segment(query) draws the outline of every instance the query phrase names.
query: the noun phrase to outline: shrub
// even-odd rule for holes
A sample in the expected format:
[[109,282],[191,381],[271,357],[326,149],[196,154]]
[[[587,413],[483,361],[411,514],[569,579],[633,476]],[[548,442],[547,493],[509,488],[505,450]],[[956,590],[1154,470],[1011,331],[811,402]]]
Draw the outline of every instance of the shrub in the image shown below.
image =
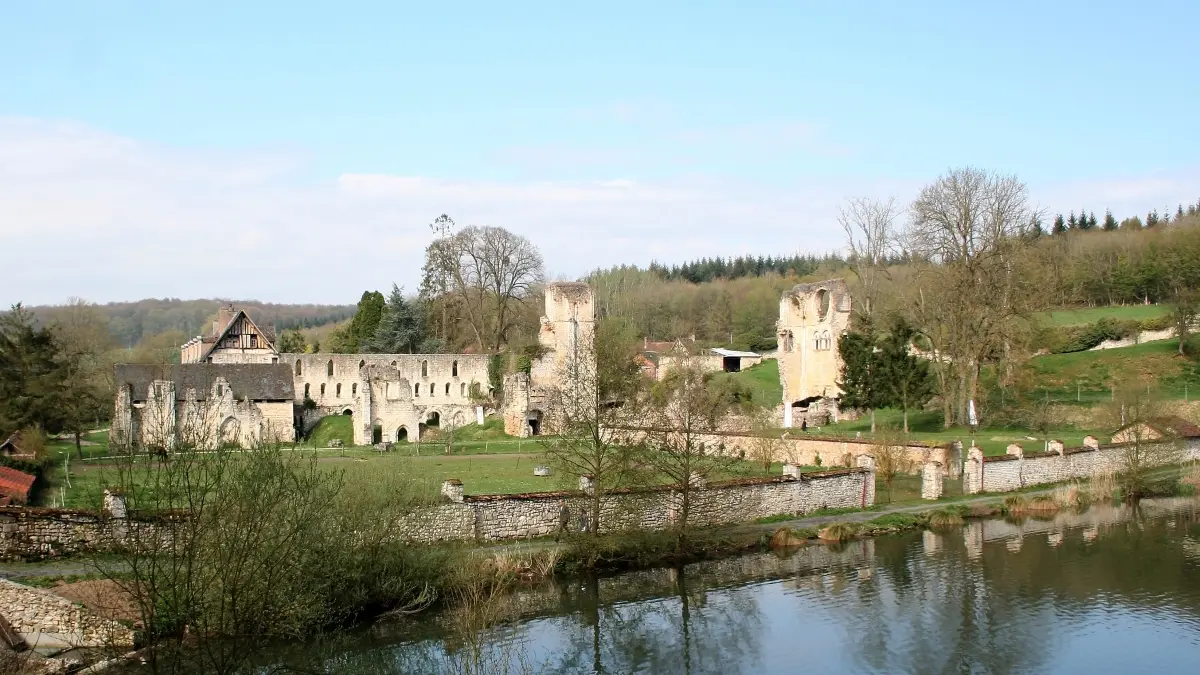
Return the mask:
[[1139,322],[1139,328],[1143,331],[1157,331],[1164,330],[1173,326],[1173,317],[1169,314],[1164,314],[1160,316],[1144,319]]
[[858,533],[859,527],[853,523],[842,522],[832,524],[818,531],[818,536],[821,540],[829,542],[840,542],[852,538]]
[[929,521],[930,527],[938,529],[960,526],[964,524],[964,519],[957,510],[949,509],[942,509],[929,514]]

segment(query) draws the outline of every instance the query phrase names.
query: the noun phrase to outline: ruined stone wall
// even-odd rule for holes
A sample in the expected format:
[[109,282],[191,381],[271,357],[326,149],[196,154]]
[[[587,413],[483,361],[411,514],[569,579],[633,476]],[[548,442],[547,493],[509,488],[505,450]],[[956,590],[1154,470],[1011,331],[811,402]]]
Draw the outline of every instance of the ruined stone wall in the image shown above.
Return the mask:
[[89,610],[51,592],[18,584],[0,578],[0,613],[18,633],[25,635],[48,633],[61,637],[74,647],[85,648],[117,647],[129,648],[134,645],[133,631],[117,622],[97,615]]
[[840,375],[841,363],[837,348],[838,339],[849,327],[851,304],[849,289],[844,280],[834,279],[821,282],[798,285],[782,294],[777,328],[779,343],[778,358],[784,405],[784,427],[793,426],[792,407],[797,402],[836,397],[841,393],[836,383]]
[[[964,475],[964,492],[969,494],[981,492],[1008,492],[1031,486],[1088,478],[1098,474],[1112,474],[1120,472],[1125,466],[1124,456],[1129,445],[1121,444],[1067,448],[1052,444],[1051,451],[1026,453],[1018,449],[1003,456],[984,457],[980,449],[972,448],[969,452]],[[1156,462],[1173,463],[1200,460],[1200,439],[1187,439],[1161,445],[1167,449],[1160,451],[1148,450],[1144,461],[1153,466]],[[1157,443],[1143,443],[1154,448]]]
[[52,558],[113,548],[115,531],[108,519],[93,511],[18,507],[0,507],[0,560],[14,560]]
[[270,364],[278,362],[278,355],[272,348],[216,348],[209,358],[210,362],[216,364]]

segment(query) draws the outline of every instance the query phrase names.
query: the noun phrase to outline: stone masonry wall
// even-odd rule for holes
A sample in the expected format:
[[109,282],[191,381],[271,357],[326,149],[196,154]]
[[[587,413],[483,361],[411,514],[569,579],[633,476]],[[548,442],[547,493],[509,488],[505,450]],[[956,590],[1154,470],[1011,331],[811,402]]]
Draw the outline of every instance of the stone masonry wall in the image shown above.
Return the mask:
[[[1128,444],[1111,444],[1092,447],[1064,448],[1060,445],[1048,452],[1023,452],[1019,449],[1010,450],[1010,455],[986,457],[976,447],[970,450],[964,474],[964,493],[971,494],[981,492],[1008,492],[1031,486],[1092,477],[1097,474],[1119,472],[1123,467],[1123,458]],[[1178,453],[1165,453],[1172,461],[1194,461],[1200,458],[1200,439],[1185,439],[1180,441]],[[1154,461],[1154,451],[1149,451],[1149,460]]]
[[[768,478],[739,480],[696,487],[690,494],[689,523],[700,527],[743,522],[781,514],[799,515],[827,508],[861,508],[874,504],[874,468],[867,466]],[[584,492],[550,492],[515,495],[467,496],[464,500],[427,507],[407,515],[399,528],[402,537],[421,542],[457,540],[493,541],[551,535],[559,529],[561,506],[565,501],[571,514],[569,526],[572,530],[584,529],[591,499]],[[0,507],[0,559],[36,559],[107,550],[120,541],[126,521],[83,511]],[[665,487],[625,491],[603,496],[601,521],[602,531],[641,529],[666,529],[676,522],[682,507],[681,493]]]
[[25,635],[47,633],[62,637],[75,647],[132,647],[134,643],[133,631],[124,625],[102,617],[51,592],[18,584],[0,578],[0,613],[18,633]]

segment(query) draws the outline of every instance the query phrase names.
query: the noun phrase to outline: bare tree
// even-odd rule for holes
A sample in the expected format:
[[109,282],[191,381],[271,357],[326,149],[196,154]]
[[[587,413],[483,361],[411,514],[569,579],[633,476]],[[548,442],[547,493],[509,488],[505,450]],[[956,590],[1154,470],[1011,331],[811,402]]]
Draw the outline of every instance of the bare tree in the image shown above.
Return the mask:
[[912,472],[912,463],[908,455],[908,433],[897,430],[894,426],[884,425],[875,435],[871,451],[876,461],[876,473],[879,479],[884,482],[888,496],[888,502],[892,501],[894,479],[898,474]]
[[485,351],[499,350],[506,342],[515,320],[514,306],[523,303],[532,293],[535,285],[544,280],[543,259],[535,246],[526,238],[498,227],[486,226],[469,226],[455,233],[442,235],[427,251],[427,285],[436,290],[444,285],[448,288],[478,344]]
[[[1145,389],[1135,387],[1128,389],[1114,391],[1112,400],[1103,411],[1105,422],[1111,428],[1118,428],[1113,437],[1119,444],[1116,472],[1116,481],[1124,500],[1133,503],[1148,495],[1152,490],[1156,470],[1182,463],[1186,457],[1179,430],[1174,427],[1161,401]],[[1179,471],[1161,477],[1166,480],[1179,480]]]
[[696,493],[701,484],[713,478],[736,462],[714,438],[714,433],[719,431],[729,411],[729,401],[709,386],[705,374],[691,362],[691,355],[681,354],[675,366],[651,393],[649,409],[645,416],[650,428],[644,440],[646,462],[675,490],[678,497],[674,526],[678,548],[685,546]]
[[82,437],[89,426],[94,424],[110,409],[113,393],[111,351],[112,339],[106,318],[94,305],[78,298],[71,298],[66,306],[55,312],[52,327],[59,350],[62,395],[59,399],[66,428],[74,437],[77,452],[82,459]]
[[887,257],[896,250],[897,238],[895,222],[901,211],[893,197],[883,200],[864,197],[850,198],[840,209],[838,221],[846,235],[850,266],[862,287],[862,304],[854,306],[865,316],[870,317],[879,309],[879,296],[884,282],[889,279],[886,265]]
[[552,434],[544,438],[548,460],[568,475],[589,477],[592,482],[589,505],[588,532],[594,536],[600,531],[602,496],[629,482],[633,474],[634,443],[628,430],[635,419],[642,374],[636,362],[636,338],[626,331],[620,320],[600,321],[594,340],[574,340],[574,349],[562,360],[559,381],[564,383],[551,393],[549,426]]
[[976,398],[980,368],[985,360],[1011,364],[1015,354],[1014,346],[1023,323],[1015,319],[1027,316],[1040,305],[1040,295],[1028,286],[1030,282],[1016,268],[1016,262],[1025,244],[1020,235],[1033,216],[1025,185],[1014,176],[994,174],[970,167],[952,170],[924,188],[911,207],[911,219],[904,237],[910,253],[926,262],[918,268],[910,301],[913,322],[930,345],[933,355],[932,363],[941,388],[946,425],[967,422],[968,401]]

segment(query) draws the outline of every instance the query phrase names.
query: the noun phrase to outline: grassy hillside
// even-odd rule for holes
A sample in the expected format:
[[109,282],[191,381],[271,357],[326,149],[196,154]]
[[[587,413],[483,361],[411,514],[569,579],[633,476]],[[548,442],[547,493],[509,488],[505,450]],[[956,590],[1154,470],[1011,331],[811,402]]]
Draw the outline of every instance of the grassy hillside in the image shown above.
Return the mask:
[[344,415],[329,415],[320,419],[309,435],[308,443],[317,448],[326,448],[331,440],[340,439],[345,447],[353,446],[353,417]]
[[1139,321],[1156,318],[1168,314],[1172,309],[1166,305],[1126,305],[1122,306],[1113,306],[1058,310],[1040,313],[1039,318],[1045,323],[1052,326],[1068,326],[1089,324],[1103,318],[1110,318],[1120,320],[1132,320]]
[[1112,387],[1149,387],[1163,398],[1173,399],[1194,398],[1200,393],[1200,364],[1178,354],[1178,340],[1173,339],[1145,343],[1123,348],[1041,356],[1031,360],[1021,389],[1046,392],[1052,400],[1063,402],[1097,403],[1111,398]]

